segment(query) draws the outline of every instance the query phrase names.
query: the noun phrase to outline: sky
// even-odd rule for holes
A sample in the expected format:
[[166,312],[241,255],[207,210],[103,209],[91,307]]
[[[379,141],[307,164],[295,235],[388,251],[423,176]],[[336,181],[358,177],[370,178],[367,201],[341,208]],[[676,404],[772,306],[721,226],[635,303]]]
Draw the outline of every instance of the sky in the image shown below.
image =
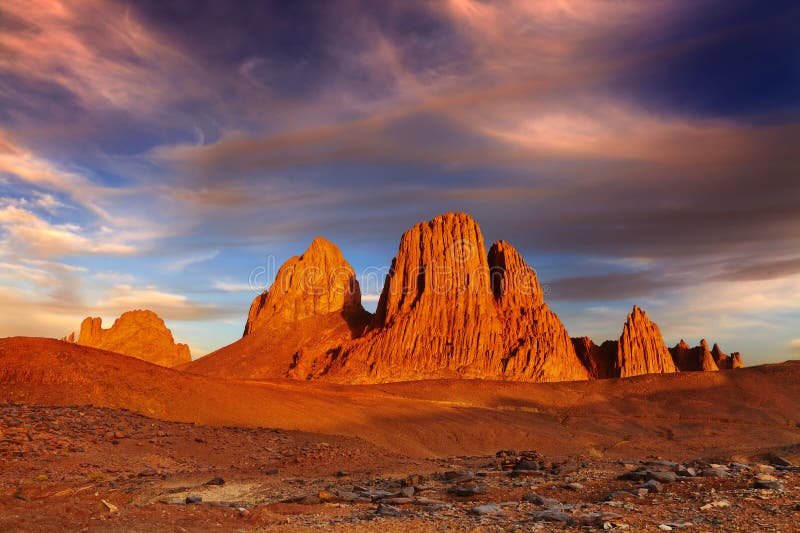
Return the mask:
[[[389,267],[403,230],[447,211],[463,211],[477,218],[487,242],[504,239],[520,251],[548,289],[547,300],[573,336],[588,335],[598,342],[618,337],[631,306],[638,303],[658,323],[669,346],[684,338],[693,345],[704,337],[754,364],[800,358],[800,31],[800,4],[794,1],[694,0],[590,0],[292,1],[201,1],[2,0],[0,18],[0,335],[64,336],[86,316],[103,316],[106,328],[123,310],[154,309],[196,357],[240,338],[250,302],[281,263],[321,235],[337,244],[357,273]],[[373,309],[381,287],[364,286],[364,306]]]

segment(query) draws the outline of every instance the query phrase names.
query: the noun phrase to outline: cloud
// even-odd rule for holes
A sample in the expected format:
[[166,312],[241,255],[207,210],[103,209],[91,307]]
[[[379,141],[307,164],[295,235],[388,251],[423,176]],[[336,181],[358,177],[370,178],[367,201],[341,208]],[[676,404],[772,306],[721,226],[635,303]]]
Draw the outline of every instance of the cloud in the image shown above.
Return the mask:
[[178,89],[191,90],[191,84],[181,84],[181,76],[193,70],[192,64],[180,51],[137,21],[128,8],[120,4],[89,0],[59,2],[10,0],[3,3],[3,15],[17,23],[0,33],[0,47],[5,51],[0,58],[0,69],[26,80],[56,84],[75,96],[87,107],[120,107],[142,111],[154,109],[173,99]]
[[259,292],[249,283],[240,283],[221,280],[218,280],[213,283],[213,287],[221,291],[230,293],[243,292]]
[[800,338],[796,339],[792,339],[789,343],[789,348],[791,352],[795,354],[800,355]]
[[76,224],[51,224],[31,211],[15,205],[7,199],[0,199],[0,251],[0,255],[18,255],[23,254],[30,257],[61,257],[67,255],[125,255],[135,253],[136,249],[133,244],[113,242],[113,237],[102,237],[100,231],[92,235]]

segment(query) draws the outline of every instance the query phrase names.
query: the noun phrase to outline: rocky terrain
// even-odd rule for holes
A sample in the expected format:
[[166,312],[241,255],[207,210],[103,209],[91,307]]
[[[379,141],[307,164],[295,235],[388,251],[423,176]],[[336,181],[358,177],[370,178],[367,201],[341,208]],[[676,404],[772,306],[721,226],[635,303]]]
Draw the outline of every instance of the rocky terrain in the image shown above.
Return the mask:
[[[212,376],[246,379],[295,378],[350,383],[379,383],[425,379],[468,378],[540,382],[572,381],[713,368],[679,367],[664,342],[657,325],[636,305],[628,316],[620,338],[597,347],[590,339],[571,339],[558,316],[549,309],[535,272],[509,243],[498,240],[487,251],[479,225],[467,214],[450,212],[414,226],[402,236],[374,316],[363,310],[356,274],[336,246],[322,238],[315,239],[303,255],[291,258],[281,267],[272,286],[252,302],[243,338],[181,368],[190,372]],[[741,368],[741,357],[735,353],[724,368]]]
[[262,428],[220,427],[162,421],[119,410],[80,405],[57,407],[0,403],[0,531],[45,531],[64,530],[105,531],[305,530],[364,531],[594,531],[794,531],[800,516],[800,446],[734,455],[715,454],[688,460],[652,455],[614,459],[597,450],[584,454],[542,455],[534,450],[503,449],[490,454],[416,458],[386,451],[355,438]]
[[136,310],[123,313],[109,329],[103,329],[101,317],[88,317],[82,321],[77,341],[74,332],[62,340],[85,346],[111,351],[140,359],[166,367],[175,367],[192,361],[188,345],[175,342],[171,332],[160,317],[150,310]]

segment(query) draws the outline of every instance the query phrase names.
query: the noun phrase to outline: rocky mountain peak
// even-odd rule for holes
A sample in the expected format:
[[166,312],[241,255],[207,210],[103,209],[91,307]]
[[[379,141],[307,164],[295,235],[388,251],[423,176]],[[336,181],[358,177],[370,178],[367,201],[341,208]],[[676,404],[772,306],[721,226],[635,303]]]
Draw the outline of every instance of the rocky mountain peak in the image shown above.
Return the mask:
[[640,308],[634,305],[632,311],[628,316],[620,338],[618,355],[615,367],[620,377],[632,376],[650,373],[668,373],[678,371],[670,354],[664,342],[658,326],[648,318],[646,313]]
[[245,336],[273,321],[293,322],[314,316],[340,312],[362,313],[360,289],[355,273],[336,245],[321,237],[316,237],[302,255],[290,258],[280,268],[271,287],[253,300],[244,331]]
[[[112,351],[138,358],[155,364],[171,367],[191,362],[191,357],[188,345],[175,342],[172,334],[163,321],[157,314],[149,310],[132,310],[122,314],[109,329],[103,329],[101,317],[87,317],[82,322],[76,344]],[[74,333],[64,340],[74,339]]]

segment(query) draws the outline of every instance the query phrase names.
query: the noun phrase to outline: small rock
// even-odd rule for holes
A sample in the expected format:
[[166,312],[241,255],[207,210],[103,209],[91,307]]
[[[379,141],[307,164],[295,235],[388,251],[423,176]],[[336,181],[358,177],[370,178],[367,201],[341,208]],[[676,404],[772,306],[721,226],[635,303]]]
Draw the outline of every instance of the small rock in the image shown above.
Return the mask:
[[573,483],[569,483],[563,486],[566,490],[567,489],[575,491],[580,491],[585,489],[584,485],[580,483],[575,482]]
[[703,477],[728,477],[729,473],[720,468],[712,467],[713,468],[704,469],[702,473]]
[[538,462],[524,459],[517,462],[513,469],[518,471],[521,470],[532,471],[539,470],[540,466]]
[[399,509],[391,505],[380,503],[376,510],[376,514],[380,516],[400,516],[404,513]]
[[191,495],[186,497],[185,502],[187,504],[197,504],[202,503],[202,497],[198,495]]
[[795,466],[793,462],[788,459],[784,457],[775,455],[770,458],[771,464],[778,466],[791,467]]
[[485,488],[479,486],[473,485],[463,485],[457,486],[451,488],[448,492],[457,496],[463,497],[467,497],[482,494],[486,492]]
[[148,468],[141,471],[137,474],[137,477],[150,477],[157,476],[158,472],[154,469],[152,468]]
[[677,478],[676,473],[669,471],[647,471],[646,477],[649,481],[650,479],[665,483],[674,482]]
[[406,497],[409,498],[413,497],[415,493],[415,490],[413,486],[406,486],[401,489],[401,494]]
[[487,504],[474,507],[468,510],[468,514],[479,515],[503,514],[503,510],[499,505],[493,504]]
[[559,504],[557,500],[549,498],[544,497],[536,493],[528,493],[523,496],[522,501],[528,502],[543,506],[552,507]]
[[713,508],[725,508],[730,507],[730,502],[727,500],[719,500],[704,505],[700,507],[700,510],[709,510]]
[[349,472],[345,471],[338,471],[333,474],[337,477],[346,477],[350,475]]
[[209,486],[221,486],[225,484],[225,480],[221,477],[215,477],[210,480],[204,483],[204,485]]
[[115,513],[113,512],[118,512],[119,510],[117,506],[103,499],[101,501],[106,507],[109,511],[110,512]]
[[652,479],[647,481],[647,482],[640,486],[640,488],[646,488],[649,492],[658,493],[662,492],[663,488],[662,484],[654,479]]
[[664,531],[672,531],[673,529],[672,527],[666,524],[660,524],[658,527],[659,530]]

